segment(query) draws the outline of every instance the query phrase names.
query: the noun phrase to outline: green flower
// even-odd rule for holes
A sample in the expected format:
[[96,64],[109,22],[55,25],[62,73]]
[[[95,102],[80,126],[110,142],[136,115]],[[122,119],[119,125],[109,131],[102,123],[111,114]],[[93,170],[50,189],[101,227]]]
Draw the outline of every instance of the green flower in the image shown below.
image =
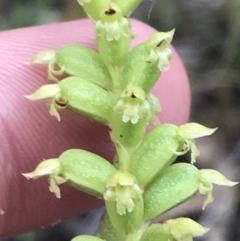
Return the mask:
[[159,32],[153,35],[145,44],[145,61],[151,63],[158,61],[158,67],[160,71],[169,69],[169,62],[172,57],[172,53],[170,49],[166,47],[171,43],[175,30],[176,29],[174,29],[168,32]]
[[209,229],[188,218],[179,218],[175,219],[172,219],[168,220],[163,223],[159,224],[153,224],[147,228],[147,229],[143,234],[140,240],[141,241],[193,241],[193,238],[196,237],[200,236],[206,233]]
[[214,133],[218,128],[208,128],[204,126],[197,123],[188,123],[178,127],[177,132],[178,139],[184,142],[185,144],[182,152],[176,152],[177,155],[182,155],[186,153],[191,150],[191,162],[192,164],[196,162],[196,156],[197,158],[200,154],[200,152],[196,146],[195,139],[198,138],[206,136],[208,136]]
[[59,85],[57,84],[50,84],[42,86],[33,93],[30,95],[26,95],[25,97],[30,100],[35,101],[41,100],[45,100],[47,103],[48,108],[51,115],[56,117],[59,122],[60,120],[60,116],[58,112],[58,110],[62,109],[67,107],[67,100],[65,100],[62,98],[61,89]]
[[100,20],[96,21],[95,26],[95,31],[97,36],[101,36],[103,38],[107,39],[107,41],[119,40],[121,36],[125,36],[128,37],[132,36],[132,32],[130,26],[129,20],[122,15],[122,11],[121,10],[116,4],[112,3],[102,12]]
[[[117,113],[122,114],[122,120],[125,124],[126,123],[130,121],[133,125],[134,124],[138,123],[139,119],[149,119],[152,115],[152,108],[156,111],[156,107],[151,107],[151,106],[144,91],[139,87],[137,86],[128,85],[122,93],[119,100],[114,108],[114,109]],[[151,101],[154,102],[154,106],[156,103],[153,98]]]
[[213,184],[226,186],[230,186],[230,187],[235,185],[239,183],[237,182],[233,182],[229,180],[223,175],[219,172],[215,170],[209,169],[202,169],[199,171],[200,175],[200,179],[201,183],[199,187],[199,193],[202,195],[207,196],[207,198],[204,203],[202,209],[204,210],[209,203],[213,202],[214,199],[213,198],[212,194]]
[[133,211],[134,207],[134,199],[139,199],[141,196],[143,191],[141,190],[137,184],[134,176],[129,173],[125,171],[121,171],[119,170],[112,176],[109,179],[106,186],[107,188],[105,193],[104,194],[104,199],[108,201],[116,201],[117,208],[117,212],[121,215],[126,213],[126,211],[131,212]]
[[54,193],[58,199],[59,198],[61,197],[60,192],[60,190],[58,186],[59,185],[63,183],[67,182],[67,179],[60,176],[61,171],[61,167],[59,159],[48,159],[50,160],[45,160],[40,163],[35,169],[33,172],[27,173],[22,173],[22,175],[28,179],[35,179],[44,176],[49,176],[49,188],[50,192]]
[[58,79],[54,76],[59,76],[63,74],[65,70],[65,68],[64,66],[56,71],[55,65],[56,67],[56,51],[50,50],[48,51],[43,51],[38,53],[31,58],[28,62],[28,64],[35,64],[48,65],[48,78],[49,80],[53,80],[54,82],[58,82]]

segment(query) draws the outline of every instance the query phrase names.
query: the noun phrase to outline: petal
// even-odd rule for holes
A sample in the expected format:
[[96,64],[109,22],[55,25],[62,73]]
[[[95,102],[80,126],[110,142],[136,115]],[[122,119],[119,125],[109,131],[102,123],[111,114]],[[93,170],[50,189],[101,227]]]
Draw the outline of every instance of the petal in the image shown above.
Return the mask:
[[58,121],[62,121],[61,120],[60,116],[58,112],[58,108],[57,108],[55,103],[55,99],[51,98],[53,99],[49,99],[48,103],[47,103],[50,115],[51,115],[57,118]]
[[186,141],[189,142],[191,153],[191,164],[194,164],[196,161],[196,156],[197,158],[200,154],[200,152],[195,143],[195,140],[190,140]]
[[54,177],[54,175],[50,175],[49,178],[49,190],[50,192],[55,194],[57,198],[61,198],[60,188],[58,186]]
[[56,79],[55,75],[59,76],[63,74],[65,69],[65,67],[64,66],[59,69],[60,70],[55,70],[55,64],[56,64],[55,60],[52,60],[48,65],[48,79],[51,80],[52,80],[57,83],[59,82],[57,78]]
[[28,64],[47,64],[49,63],[53,60],[55,60],[56,52],[51,50],[47,51],[43,51],[38,53],[31,58],[28,62]]
[[219,172],[215,170],[211,169],[203,169],[199,171],[201,172],[200,173],[201,179],[206,180],[214,184],[219,185],[229,186],[233,186],[239,183],[237,182],[233,182],[229,180],[223,175]]
[[61,91],[59,85],[57,84],[47,84],[49,85],[44,85],[42,86],[33,93],[30,95],[26,95],[25,97],[30,100],[34,101],[47,99],[55,97]]
[[146,47],[150,49],[155,48],[160,48],[163,43],[164,40],[168,46],[171,42],[173,38],[174,32],[175,34],[175,29],[172,30],[167,32],[159,32],[150,37],[146,43]]
[[185,139],[192,139],[201,137],[206,136],[208,136],[214,133],[218,128],[208,128],[204,126],[197,123],[189,123],[179,126],[178,130],[177,131],[177,135]]
[[27,179],[34,178],[38,178],[42,176],[51,175],[49,174],[57,173],[60,169],[60,164],[59,159],[48,159],[50,160],[45,160],[40,163],[35,169],[33,172],[27,173],[23,173],[21,174],[27,178]]

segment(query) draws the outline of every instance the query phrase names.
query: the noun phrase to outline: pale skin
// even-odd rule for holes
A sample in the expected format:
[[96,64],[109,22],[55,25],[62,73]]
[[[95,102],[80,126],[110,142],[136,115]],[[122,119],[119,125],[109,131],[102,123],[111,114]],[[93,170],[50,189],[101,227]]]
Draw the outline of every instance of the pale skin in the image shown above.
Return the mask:
[[[22,96],[31,93],[43,84],[51,83],[47,78],[47,71],[45,66],[29,66],[25,63],[36,53],[43,50],[51,50],[70,43],[80,43],[96,50],[92,23],[88,20],[81,20],[72,22],[47,25],[42,26],[8,31],[0,33],[0,101],[1,105],[0,112],[0,231],[0,237],[12,236],[35,229],[48,226],[58,222],[87,212],[94,208],[102,206],[103,202],[73,189],[65,184],[61,186],[62,198],[58,199],[48,191],[48,184],[45,178],[29,181],[20,174],[32,171],[37,164],[44,159],[54,158],[59,156],[64,151],[73,148],[81,148],[98,154],[109,160],[113,158],[114,150],[108,135],[108,128],[80,116],[64,111],[60,112],[62,121],[58,122],[54,117],[50,116],[44,103],[33,103]],[[161,122],[170,122],[176,124],[182,124],[188,120],[190,107],[190,90],[187,76],[179,56],[174,51],[174,56],[170,64],[170,69],[162,74],[161,79],[154,88],[153,92],[161,101],[163,111],[160,115]],[[150,27],[137,21],[132,21],[132,27],[137,36],[133,41],[132,46],[144,41],[156,31]]]

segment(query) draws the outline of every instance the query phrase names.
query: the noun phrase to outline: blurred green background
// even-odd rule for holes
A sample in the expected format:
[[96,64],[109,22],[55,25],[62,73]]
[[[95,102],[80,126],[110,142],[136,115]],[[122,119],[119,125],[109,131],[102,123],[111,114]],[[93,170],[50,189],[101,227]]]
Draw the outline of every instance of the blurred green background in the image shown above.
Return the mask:
[[[161,31],[177,28],[173,44],[182,58],[187,70],[190,79],[192,90],[192,105],[191,120],[212,127],[219,126],[218,132],[207,140],[199,140],[198,144],[201,150],[201,155],[198,161],[198,166],[202,168],[214,168],[227,174],[230,179],[240,182],[240,171],[239,167],[240,157],[240,55],[240,0],[146,0],[138,8],[133,17],[141,20]],[[187,205],[178,208],[169,214],[172,217],[180,215],[189,216],[199,221],[204,225],[211,227],[211,231],[207,235],[195,240],[214,241],[235,241],[240,240],[240,191],[238,187],[230,190],[216,188],[214,205],[210,205],[204,213],[201,209],[202,202],[195,199]],[[86,16],[75,0],[0,0],[0,31],[17,28],[81,18]],[[50,228],[29,233],[15,238],[7,239],[13,241],[19,240],[24,241],[57,241],[70,240],[73,236],[83,233],[97,233],[97,223],[103,210],[96,210],[91,213],[68,221]]]

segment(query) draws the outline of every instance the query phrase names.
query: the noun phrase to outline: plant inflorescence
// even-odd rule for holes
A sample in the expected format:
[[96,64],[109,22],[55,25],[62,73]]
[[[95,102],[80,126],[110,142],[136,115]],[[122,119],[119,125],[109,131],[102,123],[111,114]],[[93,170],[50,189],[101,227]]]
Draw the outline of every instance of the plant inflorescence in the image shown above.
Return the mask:
[[[53,51],[44,51],[37,54],[28,62],[32,64],[43,64],[48,66],[48,78],[55,82],[42,86],[32,94],[25,97],[31,100],[46,100],[49,113],[60,121],[60,109],[66,109],[106,125],[110,126],[110,137],[116,148],[116,154],[113,165],[107,160],[93,153],[79,149],[69,149],[56,158],[42,161],[33,172],[22,174],[27,178],[49,177],[49,189],[57,198],[61,197],[59,185],[66,183],[79,190],[103,199],[106,207],[106,212],[101,219],[98,237],[86,235],[77,236],[73,241],[160,241],[190,241],[194,237],[207,233],[207,228],[188,218],[171,219],[161,223],[152,224],[151,220],[187,200],[197,193],[207,197],[202,209],[213,200],[212,193],[213,184],[232,186],[237,183],[228,180],[221,174],[215,170],[205,169],[200,170],[193,165],[200,154],[195,142],[196,138],[210,135],[217,130],[208,128],[196,123],[189,123],[178,126],[171,124],[159,124],[157,115],[161,110],[160,104],[157,98],[151,94],[151,90],[156,83],[163,71],[168,69],[172,54],[169,46],[173,38],[174,30],[156,33],[145,42],[138,45],[129,52],[129,44],[134,35],[132,31],[129,16],[142,0],[77,0],[95,25],[95,34],[98,53],[80,44],[70,44]],[[191,163],[174,163],[177,157],[184,154],[191,151]],[[150,124],[156,126],[146,135],[146,128]],[[62,75],[69,76],[60,80]]]

